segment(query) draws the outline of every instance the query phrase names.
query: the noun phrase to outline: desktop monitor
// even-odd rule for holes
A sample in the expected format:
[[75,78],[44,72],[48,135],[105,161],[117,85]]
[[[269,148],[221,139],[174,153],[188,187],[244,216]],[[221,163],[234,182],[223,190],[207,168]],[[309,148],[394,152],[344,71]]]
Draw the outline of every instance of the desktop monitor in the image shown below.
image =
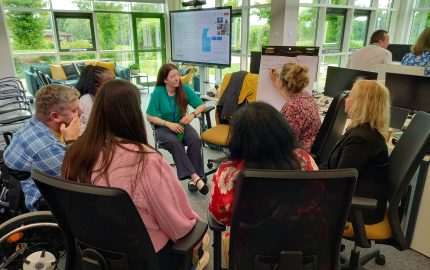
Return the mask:
[[341,92],[347,90],[351,90],[352,86],[356,80],[360,79],[375,80],[377,79],[377,73],[373,72],[364,71],[338,67],[328,66],[327,73],[324,90],[324,95],[331,97],[334,97]]
[[261,57],[261,52],[257,51],[251,51],[250,62],[250,73],[259,74],[260,65]]
[[403,74],[387,73],[385,83],[390,92],[391,97],[392,105],[393,106],[414,110],[421,111],[430,112],[430,77]]
[[390,45],[386,48],[392,53],[392,61],[397,62],[401,62],[405,54],[411,52],[411,46],[413,45],[405,44],[388,44]]

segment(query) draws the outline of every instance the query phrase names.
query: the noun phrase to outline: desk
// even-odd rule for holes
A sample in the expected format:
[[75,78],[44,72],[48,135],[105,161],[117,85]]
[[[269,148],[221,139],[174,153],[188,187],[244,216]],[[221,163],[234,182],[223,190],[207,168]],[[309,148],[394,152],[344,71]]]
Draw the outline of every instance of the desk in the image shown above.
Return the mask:
[[[149,78],[147,74],[145,73],[139,73],[137,74],[133,74],[130,76],[132,80],[135,84],[140,85],[144,88],[142,89],[145,90],[145,88],[148,92],[149,94]],[[139,84],[137,79],[139,78],[146,78],[146,85],[141,82]]]

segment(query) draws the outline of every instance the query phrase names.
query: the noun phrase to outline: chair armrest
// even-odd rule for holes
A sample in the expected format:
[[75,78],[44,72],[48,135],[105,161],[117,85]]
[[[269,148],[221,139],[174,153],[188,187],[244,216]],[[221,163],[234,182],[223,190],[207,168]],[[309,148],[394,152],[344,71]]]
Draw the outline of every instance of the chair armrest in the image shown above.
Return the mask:
[[215,109],[215,106],[207,106],[203,112],[202,113],[203,117],[202,118],[202,125],[203,127],[206,120],[207,125],[207,129],[212,128],[211,118],[210,116],[210,112]]
[[197,221],[195,225],[191,231],[185,236],[180,239],[174,244],[172,246],[172,251],[176,253],[182,254],[186,254],[191,251],[192,251],[195,246],[202,240],[207,230],[208,226],[209,225],[201,221]]
[[375,199],[367,198],[363,197],[353,196],[352,200],[352,204],[351,206],[352,208],[361,209],[376,209],[377,207],[377,200]]
[[375,209],[377,205],[377,200],[368,198],[354,196],[352,202],[350,213],[351,218],[354,231],[354,241],[357,246],[364,248],[370,248],[371,244],[367,237],[363,215],[363,210],[368,209]]
[[208,211],[207,218],[207,219],[209,227],[212,231],[221,232],[226,230],[226,226],[223,224],[218,223],[214,218],[212,214],[209,212]]

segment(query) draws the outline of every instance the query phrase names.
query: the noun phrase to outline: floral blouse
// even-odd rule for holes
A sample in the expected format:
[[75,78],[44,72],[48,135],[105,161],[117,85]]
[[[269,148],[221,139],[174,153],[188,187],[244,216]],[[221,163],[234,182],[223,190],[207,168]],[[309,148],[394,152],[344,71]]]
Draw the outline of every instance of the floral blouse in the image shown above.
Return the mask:
[[[236,161],[230,160],[220,164],[218,169],[213,178],[211,198],[209,205],[209,210],[216,220],[230,227],[233,208],[234,192],[234,183],[238,175],[244,168],[244,161]],[[301,169],[307,171],[318,170],[318,167],[312,157],[302,149],[294,150],[300,161]]]
[[406,54],[403,58],[401,64],[407,66],[418,66],[425,67],[425,74],[426,76],[430,76],[430,52],[426,51],[424,51],[421,55],[417,55],[411,52]]
[[313,97],[308,93],[302,90],[302,92],[292,95],[282,108],[281,112],[287,120],[291,127],[294,131],[299,141],[300,148],[304,150],[309,153],[315,138],[319,131],[321,125],[321,121],[316,103]]

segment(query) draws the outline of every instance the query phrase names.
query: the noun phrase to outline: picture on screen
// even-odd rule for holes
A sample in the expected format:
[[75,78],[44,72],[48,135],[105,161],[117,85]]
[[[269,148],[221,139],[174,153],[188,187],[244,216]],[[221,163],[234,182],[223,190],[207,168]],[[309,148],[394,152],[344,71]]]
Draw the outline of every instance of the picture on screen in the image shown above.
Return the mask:
[[177,62],[197,64],[208,66],[225,67],[230,67],[231,63],[231,41],[230,37],[231,31],[231,7],[224,7],[220,8],[200,9],[191,10],[170,11],[170,25],[171,53],[172,61]]

